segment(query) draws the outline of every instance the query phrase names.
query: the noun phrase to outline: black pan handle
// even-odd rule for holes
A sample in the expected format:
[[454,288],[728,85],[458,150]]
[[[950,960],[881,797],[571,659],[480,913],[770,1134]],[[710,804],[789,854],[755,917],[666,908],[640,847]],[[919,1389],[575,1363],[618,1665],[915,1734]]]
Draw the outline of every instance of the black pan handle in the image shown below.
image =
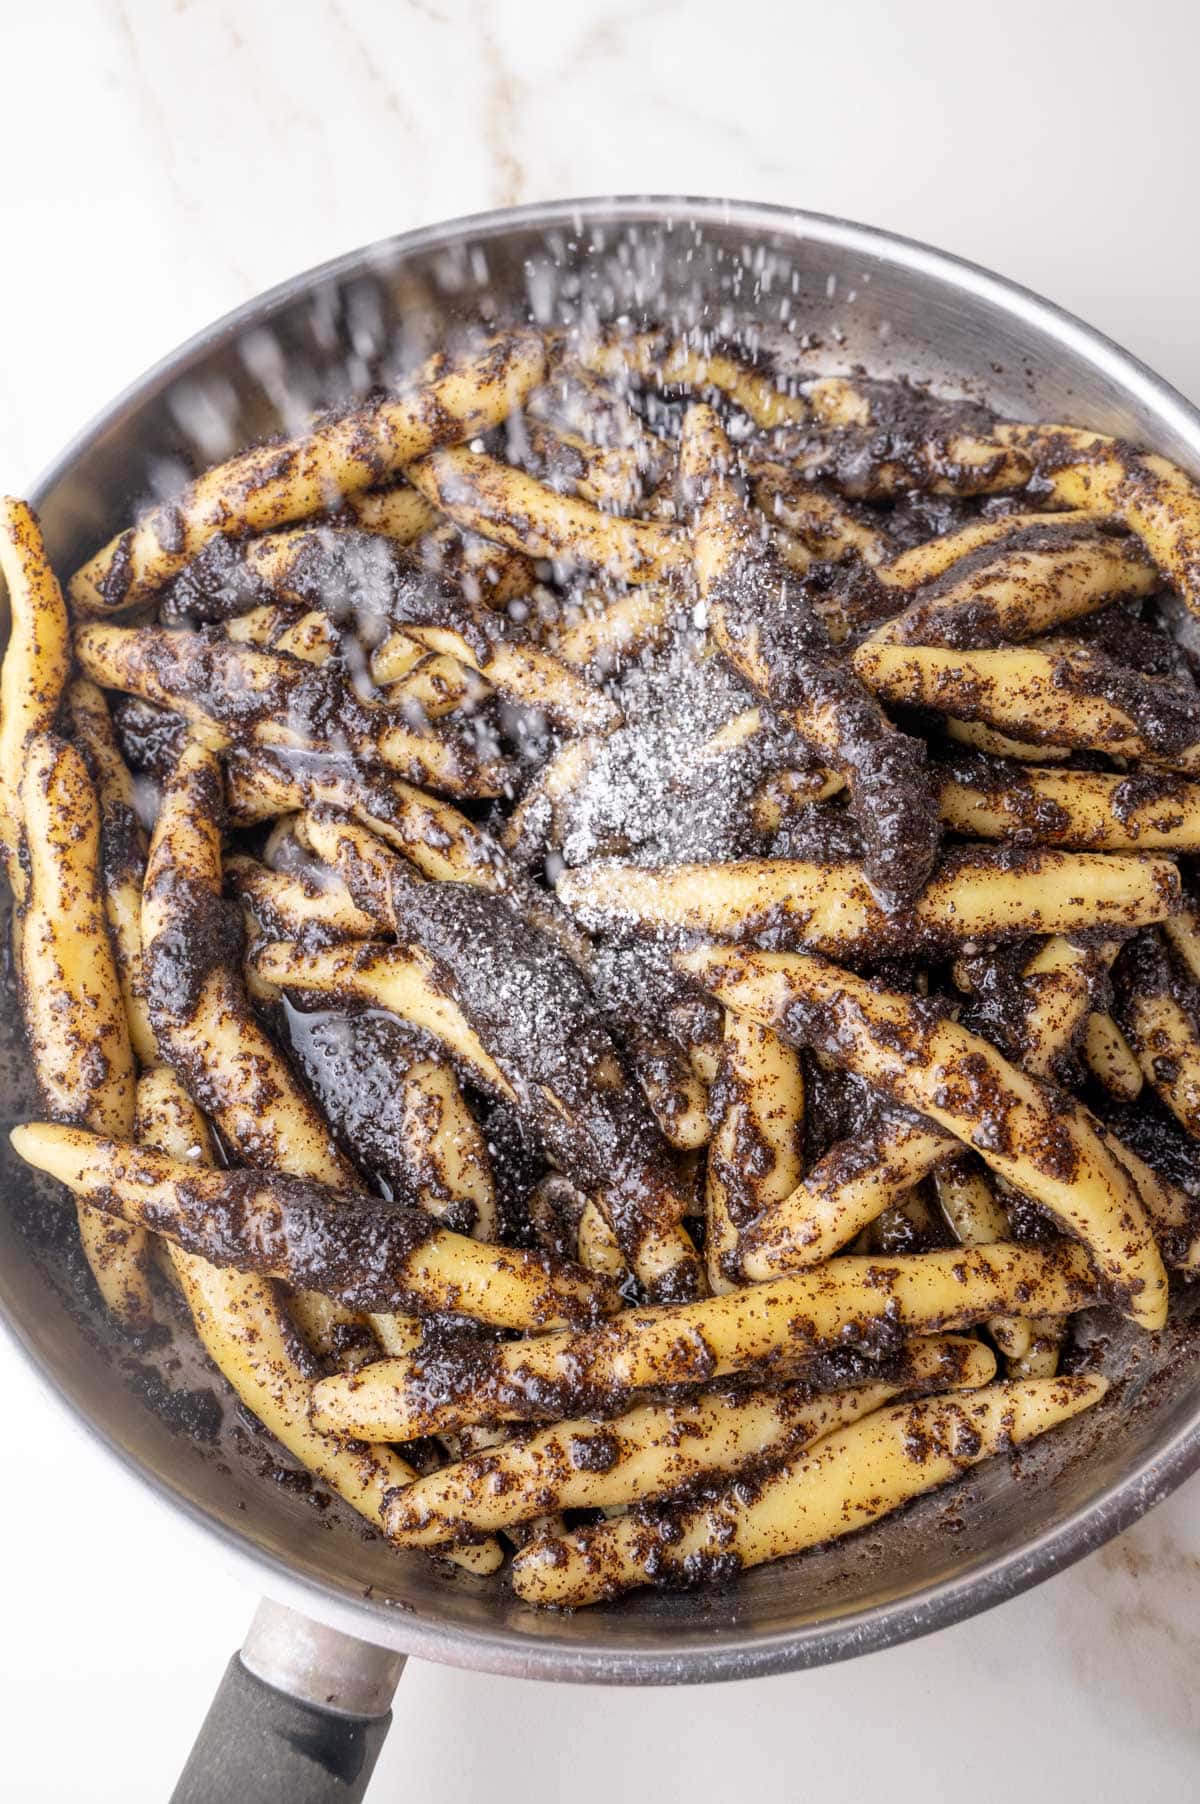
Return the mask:
[[230,1662],[170,1802],[176,1804],[360,1804],[391,1722],[390,1704],[404,1664],[404,1656],[371,1645],[317,1623],[283,1606],[265,1600],[259,1607],[242,1650]]

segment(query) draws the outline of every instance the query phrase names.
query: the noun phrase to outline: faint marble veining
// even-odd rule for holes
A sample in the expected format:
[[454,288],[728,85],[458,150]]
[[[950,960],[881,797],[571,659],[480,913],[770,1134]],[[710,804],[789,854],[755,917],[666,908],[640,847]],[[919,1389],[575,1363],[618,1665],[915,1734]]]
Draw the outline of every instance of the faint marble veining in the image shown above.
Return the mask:
[[523,110],[522,82],[506,59],[490,6],[483,0],[477,6],[479,35],[484,71],[481,129],[493,163],[488,177],[491,205],[515,205],[525,198],[526,175],[523,161],[518,149],[518,136]]
[[1090,1705],[1110,1726],[1120,1721],[1129,1732],[1170,1735],[1195,1748],[1200,1739],[1200,1690],[1195,1681],[1200,1662],[1200,1543],[1196,1538],[1195,1488],[1186,1489],[1045,1591],[1045,1607],[1053,1639],[1051,1649]]

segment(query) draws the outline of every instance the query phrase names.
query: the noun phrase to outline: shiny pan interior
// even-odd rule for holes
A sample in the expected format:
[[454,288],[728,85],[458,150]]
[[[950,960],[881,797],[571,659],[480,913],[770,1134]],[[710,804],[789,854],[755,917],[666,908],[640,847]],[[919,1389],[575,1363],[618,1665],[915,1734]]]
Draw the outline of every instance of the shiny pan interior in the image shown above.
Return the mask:
[[[429,1657],[508,1674],[631,1683],[725,1679],[832,1661],[912,1637],[1001,1601],[1080,1556],[1132,1521],[1200,1464],[1200,1336],[1182,1291],[1168,1332],[1149,1341],[1098,1311],[1082,1331],[1104,1337],[1103,1368],[1120,1381],[1107,1404],[1021,1453],[1018,1470],[998,1459],[862,1535],[747,1574],[727,1589],[687,1596],[644,1594],[575,1615],[540,1614],[515,1601],[502,1584],[390,1549],[344,1507],[287,1470],[180,1332],[174,1346],[134,1353],[115,1338],[84,1287],[63,1276],[68,1206],[31,1193],[29,1174],[7,1159],[0,1212],[0,1314],[47,1383],[135,1477],[254,1570],[264,1590],[363,1638]],[[778,339],[784,317],[796,322],[783,347],[796,370],[817,374],[861,363],[878,375],[910,374],[983,399],[1011,417],[1060,419],[1146,442],[1200,478],[1200,414],[1128,355],[1052,306],[974,267],[882,232],[802,212],[715,201],[643,199],[558,204],[479,216],[385,241],[294,279],[209,328],[137,382],[60,456],[33,493],[62,574],[129,520],[136,505],[177,485],[181,460],[211,461],[256,438],[297,427],[313,406],[349,400],[414,363],[465,318],[533,313],[541,321],[652,305],[659,315],[729,327],[752,320]],[[0,1060],[5,1122],[36,1114],[9,1000]],[[71,1434],[66,1421],[49,1419],[46,1432]]]

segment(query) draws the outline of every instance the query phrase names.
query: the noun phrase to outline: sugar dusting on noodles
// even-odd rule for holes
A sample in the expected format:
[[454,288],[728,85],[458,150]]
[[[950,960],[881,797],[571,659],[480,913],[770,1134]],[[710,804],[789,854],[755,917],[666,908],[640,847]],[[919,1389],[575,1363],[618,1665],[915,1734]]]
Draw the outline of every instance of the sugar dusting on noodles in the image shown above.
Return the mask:
[[560,849],[565,865],[574,866],[607,855],[635,856],[640,862],[720,862],[748,850],[754,837],[749,821],[749,804],[755,788],[769,770],[805,762],[806,756],[795,735],[770,720],[756,728],[744,744],[722,753],[713,743],[721,730],[757,705],[753,692],[713,660],[701,658],[693,642],[682,642],[674,652],[628,674],[618,688],[626,723],[606,738],[588,764],[564,811]]

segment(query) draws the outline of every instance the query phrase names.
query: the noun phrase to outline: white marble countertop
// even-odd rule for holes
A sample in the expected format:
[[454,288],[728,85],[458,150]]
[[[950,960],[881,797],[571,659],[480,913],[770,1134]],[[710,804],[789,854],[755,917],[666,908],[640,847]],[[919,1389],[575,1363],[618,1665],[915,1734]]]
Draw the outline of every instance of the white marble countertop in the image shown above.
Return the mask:
[[[1200,140],[1193,93],[1200,20],[1190,0],[1130,8],[1095,0],[1010,0],[1002,9],[853,0],[819,10],[758,0],[612,0],[604,5],[505,0],[73,0],[65,6],[7,8],[0,32],[6,79],[0,130],[7,264],[0,300],[0,482],[18,493],[62,442],[121,386],[194,329],[269,284],[366,239],[483,207],[570,194],[670,190],[778,200],[887,225],[993,266],[1078,311],[1193,395],[1200,395],[1200,245],[1189,197]],[[935,1638],[835,1669],[695,1693],[548,1688],[411,1664],[370,1798],[610,1802],[614,1794],[711,1802],[806,1789],[826,1799],[974,1797],[978,1804],[1050,1796],[1101,1804],[1189,1788],[1200,1749],[1200,1493],[1196,1480],[1127,1535],[1031,1595]],[[4,1527],[6,1632],[0,1643],[1,1790],[16,1800],[150,1803],[164,1798],[255,1601],[252,1592],[63,1426],[6,1346],[0,1346],[0,1523]]]

